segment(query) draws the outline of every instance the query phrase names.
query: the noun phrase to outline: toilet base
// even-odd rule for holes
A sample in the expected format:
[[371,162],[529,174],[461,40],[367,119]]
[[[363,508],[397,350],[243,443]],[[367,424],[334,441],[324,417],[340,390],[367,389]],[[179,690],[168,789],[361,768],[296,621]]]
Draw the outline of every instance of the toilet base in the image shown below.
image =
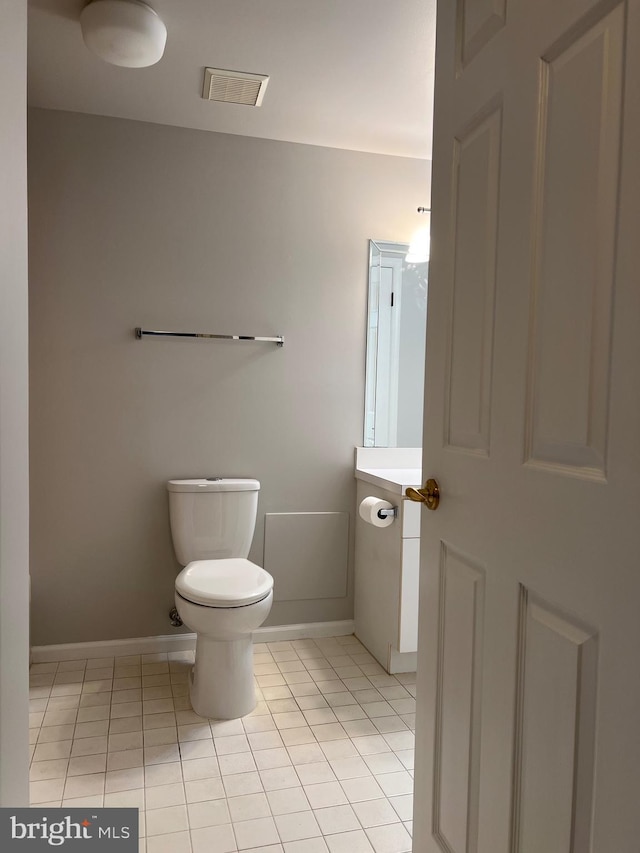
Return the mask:
[[192,707],[198,715],[211,719],[235,719],[251,713],[256,705],[256,700],[253,669],[253,653],[252,632],[264,622],[270,612],[273,596],[271,591],[265,598],[248,605],[228,608],[208,607],[183,599],[177,592],[175,599],[177,609],[184,625],[197,633],[195,662],[190,679],[190,696]]
[[221,720],[234,719],[247,715],[255,709],[256,701],[253,667],[253,652],[252,635],[226,641],[198,635],[196,644],[195,663],[190,675],[189,685],[190,701],[195,712],[202,717]]

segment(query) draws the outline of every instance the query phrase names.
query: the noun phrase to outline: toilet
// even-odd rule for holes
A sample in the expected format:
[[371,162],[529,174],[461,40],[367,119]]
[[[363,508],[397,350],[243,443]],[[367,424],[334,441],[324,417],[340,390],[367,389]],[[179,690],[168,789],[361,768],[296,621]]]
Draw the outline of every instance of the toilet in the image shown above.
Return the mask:
[[206,478],[168,481],[171,534],[177,559],[184,568],[176,578],[175,589],[176,608],[183,623],[197,634],[195,664],[190,675],[190,698],[193,709],[199,716],[215,719],[235,719],[251,713],[256,704],[253,670],[252,632],[262,624],[270,612],[273,598],[273,579],[269,573],[247,559],[254,533],[260,484],[256,479]]

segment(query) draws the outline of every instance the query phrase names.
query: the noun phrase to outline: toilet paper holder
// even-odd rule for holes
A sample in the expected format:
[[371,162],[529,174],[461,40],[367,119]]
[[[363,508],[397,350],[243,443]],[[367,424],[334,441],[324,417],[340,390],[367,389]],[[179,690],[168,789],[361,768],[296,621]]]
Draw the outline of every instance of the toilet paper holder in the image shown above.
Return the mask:
[[397,517],[398,513],[398,507],[395,506],[390,508],[382,508],[378,510],[377,514],[379,518],[383,519],[389,517]]

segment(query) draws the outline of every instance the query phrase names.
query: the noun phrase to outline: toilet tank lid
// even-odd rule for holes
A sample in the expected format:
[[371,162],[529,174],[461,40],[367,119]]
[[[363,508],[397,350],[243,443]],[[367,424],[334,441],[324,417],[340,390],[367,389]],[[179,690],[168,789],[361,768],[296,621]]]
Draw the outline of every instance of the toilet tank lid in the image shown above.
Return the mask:
[[204,491],[211,492],[234,491],[256,491],[260,489],[260,482],[254,479],[240,478],[224,478],[213,477],[207,478],[172,480],[168,481],[167,486],[168,491],[173,492],[200,492]]

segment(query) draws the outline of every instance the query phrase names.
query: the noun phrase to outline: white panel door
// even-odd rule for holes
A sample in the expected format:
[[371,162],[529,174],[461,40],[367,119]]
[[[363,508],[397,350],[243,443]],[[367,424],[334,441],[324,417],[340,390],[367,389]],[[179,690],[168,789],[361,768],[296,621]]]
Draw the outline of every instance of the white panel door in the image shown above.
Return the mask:
[[638,853],[640,840],[640,400],[640,0],[442,0],[438,4],[432,227],[425,394],[424,475],[438,480],[442,498],[437,512],[422,511],[422,535],[414,851],[423,853]]

